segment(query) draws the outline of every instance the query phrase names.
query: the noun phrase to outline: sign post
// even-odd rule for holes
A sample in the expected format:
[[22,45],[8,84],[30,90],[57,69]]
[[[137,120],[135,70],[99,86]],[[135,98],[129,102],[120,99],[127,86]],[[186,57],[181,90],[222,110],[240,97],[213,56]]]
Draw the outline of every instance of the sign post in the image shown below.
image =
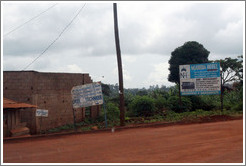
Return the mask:
[[77,130],[76,125],[76,120],[75,113],[75,109],[73,107],[73,114],[74,126],[74,130],[76,131]]
[[[73,110],[77,108],[93,106],[98,105],[100,105],[104,103],[102,91],[101,84],[98,82],[94,83],[88,84],[76,86],[72,88],[71,92],[72,96],[72,100]],[[105,105],[104,108],[105,110]],[[74,116],[75,118],[75,113]],[[105,116],[106,119],[106,114]],[[105,112],[106,113],[106,109]],[[107,126],[107,123],[106,124]]]
[[103,99],[103,104],[105,117],[105,126],[107,129],[107,112],[106,111],[104,97]]

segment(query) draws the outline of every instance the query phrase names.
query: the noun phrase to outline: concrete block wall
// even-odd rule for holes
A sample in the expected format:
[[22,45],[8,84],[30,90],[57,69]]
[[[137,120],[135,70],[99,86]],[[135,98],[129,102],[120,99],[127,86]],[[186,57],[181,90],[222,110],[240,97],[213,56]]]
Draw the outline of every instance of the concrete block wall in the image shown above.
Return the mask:
[[[17,101],[37,105],[39,109],[48,109],[48,117],[42,117],[42,121],[40,117],[35,117],[35,110],[28,114],[27,111],[22,113],[24,119],[28,120],[28,126],[31,130],[32,134],[40,131],[40,121],[42,130],[47,130],[51,128],[73,123],[73,113],[71,97],[71,90],[73,86],[82,85],[82,84],[93,83],[89,75],[90,74],[64,73],[44,73],[33,71],[3,71],[3,93],[4,97]],[[85,116],[85,108],[81,108],[75,110],[76,121],[79,122],[83,120]],[[91,117],[94,118],[98,116],[100,108],[99,106],[92,106],[91,109]],[[36,123],[35,127],[32,126]]]

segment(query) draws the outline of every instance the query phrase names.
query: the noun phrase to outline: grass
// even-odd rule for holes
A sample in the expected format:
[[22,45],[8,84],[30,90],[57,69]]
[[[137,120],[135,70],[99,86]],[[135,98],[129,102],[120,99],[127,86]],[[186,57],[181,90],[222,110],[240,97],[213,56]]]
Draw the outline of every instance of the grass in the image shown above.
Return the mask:
[[[165,114],[161,115],[155,115],[151,117],[127,117],[125,118],[126,122],[127,125],[132,124],[148,123],[161,122],[176,122],[185,120],[190,121],[198,119],[203,117],[207,117],[217,115],[218,115],[238,116],[243,114],[243,111],[241,111],[223,110],[223,112],[220,111],[222,110],[205,111],[201,109],[198,109],[198,110],[190,112],[177,113],[173,111],[167,111]],[[105,129],[105,122],[89,121],[85,121],[77,123],[76,122],[76,126],[78,130],[83,131],[90,131],[92,126],[97,126],[99,130],[100,129]],[[62,126],[55,128],[50,129],[49,128],[48,133],[55,133],[63,131],[75,129],[73,124],[67,124]],[[107,128],[110,128],[115,126],[119,126],[120,124],[119,120],[115,120],[117,121],[107,121]]]

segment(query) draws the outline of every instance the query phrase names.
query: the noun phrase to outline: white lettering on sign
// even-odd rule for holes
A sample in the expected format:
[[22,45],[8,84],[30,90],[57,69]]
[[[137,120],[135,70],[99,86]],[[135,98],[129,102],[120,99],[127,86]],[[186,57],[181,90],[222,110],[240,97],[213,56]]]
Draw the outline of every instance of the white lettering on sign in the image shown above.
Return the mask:
[[194,66],[191,66],[191,69],[194,70],[202,70],[206,69],[206,66],[204,65],[198,65]]
[[73,108],[78,108],[91,106],[95,105],[99,105],[103,104],[103,98],[101,84],[99,83],[90,83],[92,84],[87,84],[73,87],[71,91],[72,96],[72,100]]
[[207,67],[207,69],[218,69],[218,68],[217,64],[208,64]]

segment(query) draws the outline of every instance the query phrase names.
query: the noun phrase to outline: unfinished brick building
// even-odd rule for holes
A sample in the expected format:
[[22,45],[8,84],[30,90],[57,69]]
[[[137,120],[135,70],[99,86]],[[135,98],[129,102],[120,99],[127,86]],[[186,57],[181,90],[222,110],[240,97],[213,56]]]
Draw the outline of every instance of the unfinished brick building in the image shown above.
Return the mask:
[[[81,85],[89,83],[93,83],[89,75],[90,74],[64,73],[48,73],[32,71],[3,71],[3,96],[9,99],[11,99],[19,102],[23,102],[39,106],[38,109],[44,109],[48,110],[48,117],[42,117],[42,121],[41,130],[47,130],[56,127],[64,125],[73,123],[73,113],[71,95],[71,90],[73,86]],[[30,130],[31,134],[34,134],[40,131],[40,124],[41,120],[40,117],[36,117],[35,111],[29,111],[21,112],[21,118],[23,122],[27,122],[27,126]],[[86,115],[93,118],[97,117],[99,114],[100,106],[91,106],[87,115],[85,112],[85,108],[77,109],[75,110],[76,122],[83,121]]]

